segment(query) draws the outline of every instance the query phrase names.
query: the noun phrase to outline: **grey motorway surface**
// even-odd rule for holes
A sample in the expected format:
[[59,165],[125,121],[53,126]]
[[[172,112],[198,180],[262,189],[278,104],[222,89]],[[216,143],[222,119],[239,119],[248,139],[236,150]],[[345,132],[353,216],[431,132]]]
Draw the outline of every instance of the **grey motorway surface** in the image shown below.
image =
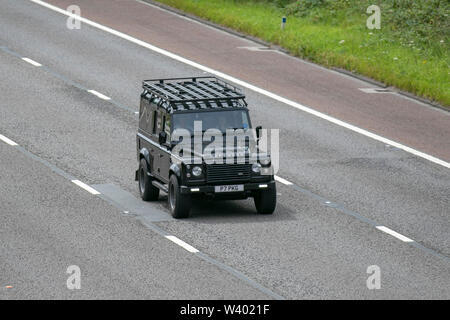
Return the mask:
[[[449,170],[306,114],[246,89],[253,123],[269,128],[280,128],[281,169],[279,175],[311,193],[339,203],[347,209],[407,236],[442,256],[435,256],[381,232],[364,222],[326,205],[313,196],[289,186],[278,184],[278,205],[276,213],[269,217],[255,215],[252,200],[218,203],[196,204],[189,220],[154,222],[157,226],[183,240],[213,258],[240,271],[263,286],[286,298],[450,298],[450,247]],[[112,184],[138,197],[133,175],[137,165],[135,150],[136,114],[120,106],[137,111],[140,83],[145,78],[202,75],[202,72],[85,25],[78,31],[67,30],[65,17],[24,0],[0,0],[0,76],[1,86],[0,133],[12,139],[28,151],[89,184]],[[9,146],[0,142],[0,286],[0,298],[72,298],[268,298],[264,294],[229,273],[183,250],[107,202],[90,194]],[[65,267],[77,264],[87,273],[82,290],[74,293],[65,288]],[[368,290],[366,285],[368,265],[379,265],[382,273],[382,290]],[[102,101],[74,84],[103,93],[112,98],[114,102]],[[37,60],[43,67],[37,68],[21,60],[17,55]],[[164,196],[152,207],[168,213]],[[8,284],[15,286],[11,291],[3,288]]]
[[[268,297],[215,267],[193,256],[146,228],[136,220],[127,218],[117,209],[91,195],[20,152],[1,143],[0,148],[2,174],[0,178],[1,223],[0,270],[0,299],[104,299],[108,298],[121,299],[173,299],[183,296],[202,298],[206,296],[222,299],[238,298],[243,294],[256,299]],[[81,267],[81,290],[68,290],[66,284],[67,277],[66,270],[71,264]],[[5,285],[12,285],[13,289],[6,289]]]

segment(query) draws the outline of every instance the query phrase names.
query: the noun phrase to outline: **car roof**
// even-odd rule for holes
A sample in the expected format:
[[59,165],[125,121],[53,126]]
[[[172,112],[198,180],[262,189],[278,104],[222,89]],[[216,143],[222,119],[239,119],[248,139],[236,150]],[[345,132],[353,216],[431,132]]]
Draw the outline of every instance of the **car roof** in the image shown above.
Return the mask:
[[240,89],[214,77],[195,77],[191,78],[181,78],[159,79],[147,80],[143,81],[144,96],[153,101],[160,107],[171,113],[179,111],[194,110],[220,109],[237,108],[246,108],[247,104],[245,98]]

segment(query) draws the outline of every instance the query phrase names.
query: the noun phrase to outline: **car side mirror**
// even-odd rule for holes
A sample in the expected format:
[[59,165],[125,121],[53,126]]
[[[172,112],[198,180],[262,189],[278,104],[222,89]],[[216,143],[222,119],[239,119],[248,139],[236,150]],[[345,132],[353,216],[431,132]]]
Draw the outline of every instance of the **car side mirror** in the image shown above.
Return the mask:
[[159,137],[158,137],[159,139],[158,140],[160,145],[161,145],[165,144],[167,139],[167,135],[166,132],[163,131],[159,133]]
[[257,126],[256,129],[256,136],[258,140],[261,136],[262,126]]

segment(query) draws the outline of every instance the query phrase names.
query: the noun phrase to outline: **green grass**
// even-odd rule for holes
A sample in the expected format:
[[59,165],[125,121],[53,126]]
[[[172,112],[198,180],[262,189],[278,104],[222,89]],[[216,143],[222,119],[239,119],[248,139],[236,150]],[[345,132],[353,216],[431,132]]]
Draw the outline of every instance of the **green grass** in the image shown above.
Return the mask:
[[[303,0],[299,1],[285,0],[157,0],[160,2],[219,24],[256,37],[285,48],[292,54],[329,67],[339,67],[358,73],[440,103],[445,106],[450,106],[450,22],[449,13],[450,2],[446,0],[372,0]],[[367,8],[371,4],[378,4],[381,8],[381,30],[370,30],[366,28]],[[288,21],[285,29],[281,30],[280,25],[283,14],[287,16]]]

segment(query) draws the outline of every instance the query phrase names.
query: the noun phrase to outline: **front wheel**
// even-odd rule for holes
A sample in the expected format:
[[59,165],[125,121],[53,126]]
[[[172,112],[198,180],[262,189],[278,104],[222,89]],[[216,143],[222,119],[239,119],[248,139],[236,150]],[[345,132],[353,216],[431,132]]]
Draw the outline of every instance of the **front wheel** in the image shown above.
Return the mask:
[[275,211],[276,205],[276,187],[274,184],[273,188],[265,190],[261,190],[257,192],[254,196],[254,201],[256,209],[259,214],[271,214]]
[[139,167],[138,174],[139,189],[141,197],[144,201],[154,201],[158,200],[160,190],[152,184],[151,178],[148,174],[148,167],[147,162],[145,159],[141,159]]
[[191,206],[191,199],[190,195],[181,194],[179,185],[177,177],[175,175],[171,175],[169,183],[169,190],[168,199],[170,211],[173,217],[177,219],[184,218],[188,218]]

